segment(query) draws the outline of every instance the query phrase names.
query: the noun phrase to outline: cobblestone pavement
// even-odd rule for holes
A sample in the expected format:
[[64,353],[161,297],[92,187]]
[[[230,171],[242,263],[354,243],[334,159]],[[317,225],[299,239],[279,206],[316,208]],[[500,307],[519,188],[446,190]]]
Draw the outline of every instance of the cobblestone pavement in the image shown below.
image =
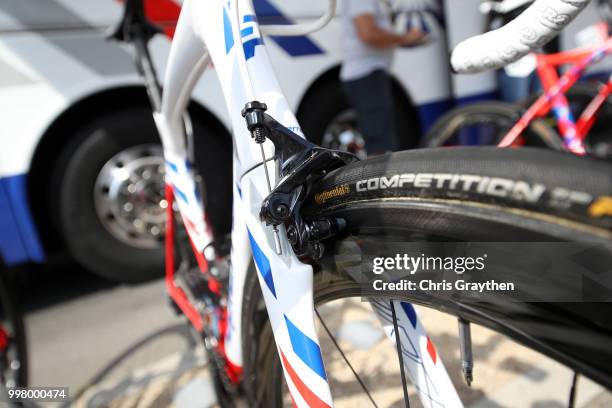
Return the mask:
[[[554,408],[566,406],[572,374],[568,369],[541,355],[507,340],[504,336],[476,326],[472,330],[475,360],[474,383],[471,388],[465,385],[461,376],[456,320],[439,312],[418,308],[419,313],[465,405],[472,407],[517,407]],[[85,391],[75,403],[76,407],[105,407],[120,408],[173,407],[215,407],[214,393],[202,351],[196,347],[157,361],[153,360],[131,371],[119,370],[117,375],[109,375]],[[397,359],[393,345],[383,336],[376,318],[371,313],[368,306],[358,300],[341,300],[320,308],[324,320],[336,335],[341,347],[368,387],[380,407],[402,407],[403,403]],[[369,406],[358,384],[329,339],[322,333],[321,341],[336,406],[350,408]],[[612,406],[612,395],[601,387],[582,377],[579,382],[576,407],[599,408]],[[411,407],[421,407],[414,387],[409,386]]]

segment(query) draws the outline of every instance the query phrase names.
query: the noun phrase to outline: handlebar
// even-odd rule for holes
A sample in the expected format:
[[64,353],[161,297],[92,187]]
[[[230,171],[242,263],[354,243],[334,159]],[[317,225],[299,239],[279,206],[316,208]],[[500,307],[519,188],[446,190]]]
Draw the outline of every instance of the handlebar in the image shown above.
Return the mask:
[[515,19],[499,29],[467,39],[456,46],[451,56],[451,68],[458,73],[475,73],[504,66],[519,59],[530,52],[542,46],[551,40],[584,9],[591,0],[537,0]]

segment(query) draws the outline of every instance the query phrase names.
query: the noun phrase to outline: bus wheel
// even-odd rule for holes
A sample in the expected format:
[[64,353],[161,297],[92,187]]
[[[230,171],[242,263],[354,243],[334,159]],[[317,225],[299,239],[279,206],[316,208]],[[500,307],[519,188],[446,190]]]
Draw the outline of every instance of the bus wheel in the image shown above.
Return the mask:
[[[324,147],[351,152],[362,158],[366,156],[364,140],[357,124],[357,115],[345,98],[340,81],[331,81],[324,84],[316,89],[304,100],[298,113],[298,118],[305,136],[311,141]],[[419,123],[409,114],[405,110],[401,97],[394,92],[395,104],[395,113],[397,128],[398,143],[401,150],[415,147],[418,141],[418,133],[414,130],[419,128]]]
[[[150,110],[143,107],[126,109],[106,114],[79,131],[60,157],[54,176],[58,187],[55,193],[57,221],[69,251],[76,261],[90,271],[105,278],[122,282],[139,282],[162,276],[164,261],[163,244],[165,224],[164,210],[167,204],[164,198],[164,161],[158,134]],[[228,175],[212,175],[224,182],[231,179],[231,141],[226,148],[213,140],[207,143],[206,161],[208,166],[216,166],[217,171]],[[227,192],[221,191],[214,179],[211,187],[216,193],[208,209],[226,212],[231,206],[231,182],[227,182]],[[194,129],[197,135],[208,131],[201,122],[194,120]],[[230,218],[231,214],[210,214],[216,220]],[[207,176],[203,173],[204,183],[208,185]]]
[[163,195],[163,180],[164,162],[158,135],[149,110],[133,108],[107,114],[99,118],[78,132],[58,161],[54,176],[59,189],[56,194],[58,224],[70,253],[78,263],[90,271],[108,279],[123,282],[138,282],[161,276],[163,271],[164,202]]

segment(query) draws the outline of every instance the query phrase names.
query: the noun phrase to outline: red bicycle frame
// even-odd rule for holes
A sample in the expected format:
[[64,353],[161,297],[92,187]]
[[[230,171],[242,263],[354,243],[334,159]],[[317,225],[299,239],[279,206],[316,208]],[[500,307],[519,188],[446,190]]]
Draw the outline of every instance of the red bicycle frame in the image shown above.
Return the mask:
[[[537,54],[537,72],[544,90],[543,94],[531,105],[513,127],[498,144],[499,147],[507,147],[519,145],[520,136],[533,120],[545,116],[552,110],[558,124],[559,131],[563,139],[564,146],[570,151],[576,154],[582,155],[586,154],[584,140],[594,123],[598,112],[612,91],[612,80],[602,85],[598,93],[581,114],[577,123],[574,119],[565,94],[582,76],[587,68],[591,65],[598,62],[612,52],[612,37],[607,36],[608,27],[605,23],[598,26],[599,30],[605,30],[606,39],[601,45],[552,54]],[[560,77],[557,72],[557,67],[570,64],[574,64]]]

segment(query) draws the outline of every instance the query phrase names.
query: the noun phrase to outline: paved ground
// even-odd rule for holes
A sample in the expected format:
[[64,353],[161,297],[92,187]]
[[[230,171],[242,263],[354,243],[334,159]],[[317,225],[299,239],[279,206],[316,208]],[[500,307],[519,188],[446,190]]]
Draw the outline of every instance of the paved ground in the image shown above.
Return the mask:
[[30,381],[33,386],[68,386],[73,394],[92,382],[101,381],[109,377],[126,375],[135,369],[177,353],[184,353],[193,349],[195,342],[183,319],[175,315],[166,302],[163,281],[159,280],[136,286],[114,285],[92,276],[69,263],[62,263],[31,273],[27,282],[22,285],[27,296],[22,297],[26,311],[26,324],[30,355]]
[[[79,407],[159,407],[174,406],[178,408],[215,406],[205,360],[182,319],[173,314],[165,301],[162,281],[158,281],[136,286],[113,285],[88,275],[70,264],[60,264],[40,272],[24,286],[29,296],[23,298],[27,311],[27,325],[31,355],[31,384],[42,386],[68,386],[77,400],[73,405]],[[423,320],[436,322],[427,328],[460,394],[468,407],[521,407],[554,408],[566,406],[571,374],[568,370],[538,354],[507,341],[504,337],[480,328],[473,328],[475,360],[475,383],[471,389],[465,386],[459,374],[460,366],[456,335],[456,321],[431,311],[421,311]],[[358,370],[368,371],[364,378],[367,384],[378,386],[374,396],[380,406],[401,407],[401,385],[395,365],[388,363],[395,360],[393,347],[378,334],[377,322],[359,301],[343,301],[323,310],[333,331],[340,335],[340,344]],[[333,371],[331,382],[338,407],[354,407],[367,406],[357,385],[351,384],[352,378],[328,339],[322,338],[322,349],[326,351],[326,363]],[[612,396],[588,380],[580,380],[577,407],[599,408],[612,406]],[[418,407],[415,390],[411,388],[411,402]]]

